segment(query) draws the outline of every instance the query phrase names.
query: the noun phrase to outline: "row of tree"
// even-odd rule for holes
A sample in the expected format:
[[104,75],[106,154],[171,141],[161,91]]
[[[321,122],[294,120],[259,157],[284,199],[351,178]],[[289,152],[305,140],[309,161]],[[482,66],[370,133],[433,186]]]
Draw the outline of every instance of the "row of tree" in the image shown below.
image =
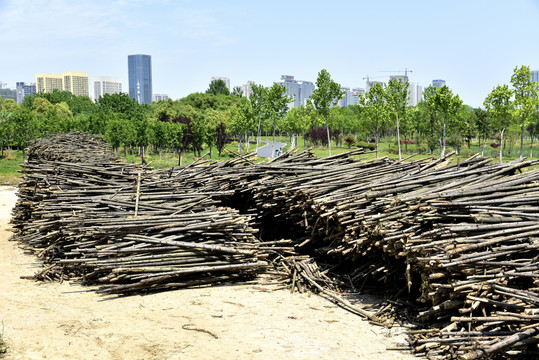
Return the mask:
[[287,133],[290,137],[290,146],[295,148],[297,135],[314,143],[328,146],[330,154],[332,141],[338,145],[345,139],[349,145],[358,140],[373,143],[378,155],[378,145],[383,137],[394,136],[400,159],[402,155],[401,143],[407,148],[410,143],[425,144],[429,153],[439,149],[442,156],[446,153],[446,145],[459,151],[466,142],[470,148],[472,140],[477,139],[483,152],[489,139],[496,139],[490,146],[499,148],[500,160],[506,148],[507,139],[520,135],[520,156],[522,156],[525,131],[533,141],[539,128],[537,112],[538,103],[537,84],[532,81],[528,66],[516,67],[511,80],[513,86],[499,85],[485,99],[486,110],[467,106],[446,86],[439,88],[429,87],[425,89],[423,100],[415,107],[408,106],[408,83],[397,79],[390,80],[387,85],[373,84],[365,95],[360,95],[358,104],[345,107],[336,106],[343,93],[325,69],[320,71],[310,103],[289,109],[289,103],[293,101],[285,87],[276,83],[270,87],[254,84],[249,98],[243,97],[240,89],[235,89],[231,95],[222,80],[212,81],[205,93],[195,93],[175,101],[169,100],[151,104],[139,104],[125,94],[108,94],[93,102],[88,98],[75,96],[68,92],[58,91],[26,97],[20,106],[12,100],[0,100],[0,145],[3,150],[14,146],[23,149],[30,140],[50,132],[64,132],[79,130],[102,135],[110,142],[116,151],[123,147],[124,151],[138,151],[143,158],[149,147],[157,152],[174,151],[181,155],[190,150],[200,157],[203,149],[209,150],[210,156],[215,147],[220,155],[229,138],[234,138],[238,143],[238,152],[248,150],[254,139],[258,148],[261,134]]

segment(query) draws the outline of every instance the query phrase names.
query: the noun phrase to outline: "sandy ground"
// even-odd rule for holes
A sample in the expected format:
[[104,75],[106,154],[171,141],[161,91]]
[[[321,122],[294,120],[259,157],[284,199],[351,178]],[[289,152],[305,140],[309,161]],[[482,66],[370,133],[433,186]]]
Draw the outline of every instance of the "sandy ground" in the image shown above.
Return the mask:
[[23,254],[16,244],[8,241],[10,212],[16,200],[15,188],[0,187],[0,317],[9,348],[6,359],[418,359],[407,353],[385,350],[404,340],[395,328],[391,330],[375,326],[316,295],[292,293],[285,290],[269,291],[271,287],[248,285],[210,287],[172,291],[148,295],[107,299],[76,284],[62,283],[41,283],[20,279],[20,275],[32,275],[37,267],[34,257]]

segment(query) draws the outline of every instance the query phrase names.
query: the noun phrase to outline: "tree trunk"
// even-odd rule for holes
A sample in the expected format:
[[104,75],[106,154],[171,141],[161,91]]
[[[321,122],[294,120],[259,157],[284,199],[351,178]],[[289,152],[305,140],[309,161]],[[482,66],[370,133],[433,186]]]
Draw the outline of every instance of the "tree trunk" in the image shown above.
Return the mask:
[[326,124],[327,136],[328,142],[329,156],[331,156],[331,144],[329,128],[328,121],[328,115],[326,115]]
[[259,115],[258,119],[258,123],[257,138],[256,146],[257,150],[259,148],[260,136],[261,121],[261,117]]
[[396,113],[397,127],[397,140],[398,148],[399,160],[402,160],[401,150],[400,137],[399,121],[398,112]]
[[446,122],[444,117],[443,130],[442,148],[441,154],[441,158],[443,158],[445,157],[446,141]]
[[484,137],[483,140],[482,149],[481,156],[484,156],[484,151],[486,143],[486,137]]
[[529,157],[532,158],[533,156],[533,133],[531,136],[530,150],[530,154]]
[[501,130],[500,143],[499,161],[500,164],[504,163],[502,158],[503,154],[503,149],[504,137],[503,137],[505,129],[503,129]]
[[522,120],[521,134],[521,138],[520,149],[519,156],[522,160],[523,156],[523,146],[524,136],[525,118],[524,116]]
[[271,158],[274,158],[275,156],[275,137],[276,123],[276,119],[274,119],[273,129],[272,142],[272,147]]
[[376,154],[376,158],[380,157],[379,156],[378,146],[379,140],[379,135],[377,132],[375,135],[375,142]]

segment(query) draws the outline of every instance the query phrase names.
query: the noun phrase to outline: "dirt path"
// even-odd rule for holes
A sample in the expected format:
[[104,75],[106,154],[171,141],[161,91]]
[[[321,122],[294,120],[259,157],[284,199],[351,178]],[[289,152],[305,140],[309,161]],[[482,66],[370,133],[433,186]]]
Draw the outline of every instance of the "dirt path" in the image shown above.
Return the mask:
[[409,354],[386,350],[387,346],[403,341],[403,336],[396,336],[395,331],[377,327],[317,296],[305,294],[291,294],[288,290],[264,291],[261,287],[245,285],[180,290],[148,295],[106,299],[83,287],[66,283],[39,283],[21,279],[20,275],[32,275],[36,267],[34,256],[26,256],[14,243],[8,241],[10,211],[16,200],[14,188],[0,187],[0,320],[4,325],[4,333],[10,348],[6,359],[418,359]]

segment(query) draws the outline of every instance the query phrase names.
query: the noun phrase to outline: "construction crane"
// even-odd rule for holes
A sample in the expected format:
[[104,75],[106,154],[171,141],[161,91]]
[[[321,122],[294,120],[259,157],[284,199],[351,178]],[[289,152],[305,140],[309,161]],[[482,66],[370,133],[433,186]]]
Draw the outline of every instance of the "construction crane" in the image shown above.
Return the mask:
[[367,82],[371,81],[369,79],[381,78],[385,78],[388,76],[384,76],[370,77],[368,74],[367,76],[363,78],[363,80],[367,80]]
[[409,71],[406,67],[403,72],[403,70],[391,71],[380,71],[383,72],[388,72],[397,73],[401,73],[405,72],[404,73],[407,78],[407,73],[410,72],[410,73],[414,71],[410,70]]

